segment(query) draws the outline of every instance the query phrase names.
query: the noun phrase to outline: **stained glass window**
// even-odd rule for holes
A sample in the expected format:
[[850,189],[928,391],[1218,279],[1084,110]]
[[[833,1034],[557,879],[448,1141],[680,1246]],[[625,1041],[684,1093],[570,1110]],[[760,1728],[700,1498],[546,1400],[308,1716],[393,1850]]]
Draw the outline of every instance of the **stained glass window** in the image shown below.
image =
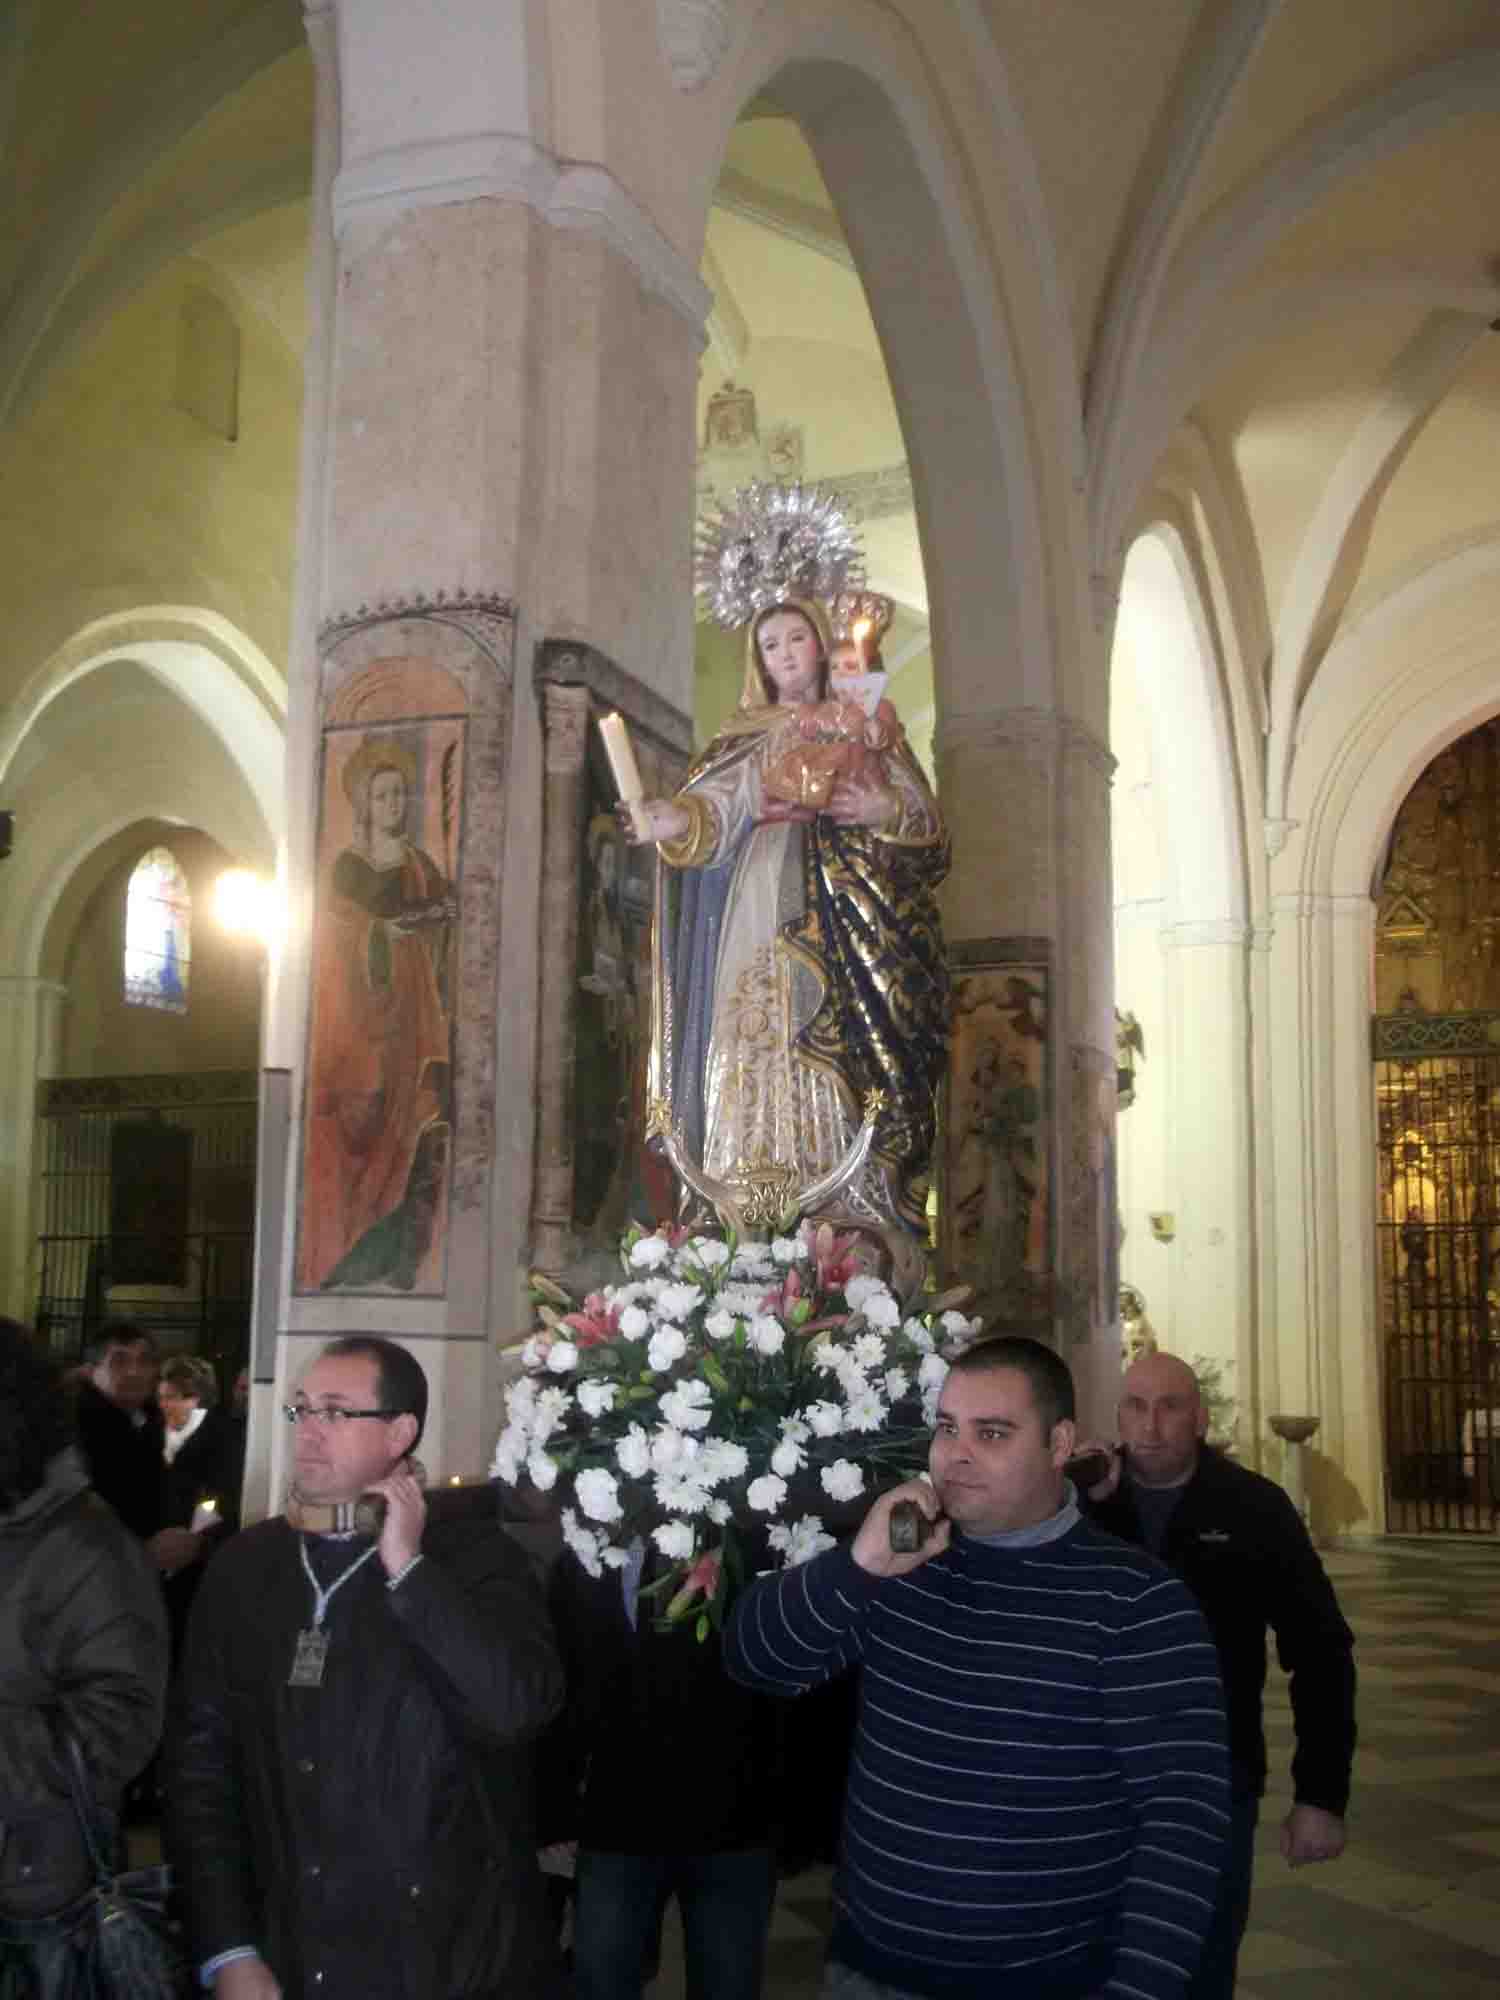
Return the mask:
[[132,872],[127,890],[124,968],[125,1002],[182,1014],[187,1013],[191,944],[191,899],[186,879],[173,854],[164,846],[147,851]]

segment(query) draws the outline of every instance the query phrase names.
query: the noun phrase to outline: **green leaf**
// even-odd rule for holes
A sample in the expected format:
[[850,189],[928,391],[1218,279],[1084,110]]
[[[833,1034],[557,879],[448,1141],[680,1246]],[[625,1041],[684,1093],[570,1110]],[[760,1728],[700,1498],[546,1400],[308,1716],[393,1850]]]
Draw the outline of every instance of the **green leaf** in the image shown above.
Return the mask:
[[701,1364],[701,1373],[710,1386],[720,1393],[730,1393],[730,1384],[722,1368],[713,1354],[705,1350]]
[[700,1613],[696,1623],[695,1629],[697,1641],[701,1643],[705,1641],[709,1635],[710,1629],[710,1621],[707,1613]]

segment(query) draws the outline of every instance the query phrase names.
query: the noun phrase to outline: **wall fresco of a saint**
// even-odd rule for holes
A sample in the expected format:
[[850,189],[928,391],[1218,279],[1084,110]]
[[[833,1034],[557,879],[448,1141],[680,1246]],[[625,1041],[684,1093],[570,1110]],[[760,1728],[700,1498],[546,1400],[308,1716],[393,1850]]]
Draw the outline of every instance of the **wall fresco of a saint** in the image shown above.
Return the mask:
[[296,1279],[298,1291],[441,1293],[452,1136],[459,871],[463,811],[465,720],[451,715],[408,718],[372,727],[365,718],[324,731],[312,1011],[305,1085],[302,1196]]

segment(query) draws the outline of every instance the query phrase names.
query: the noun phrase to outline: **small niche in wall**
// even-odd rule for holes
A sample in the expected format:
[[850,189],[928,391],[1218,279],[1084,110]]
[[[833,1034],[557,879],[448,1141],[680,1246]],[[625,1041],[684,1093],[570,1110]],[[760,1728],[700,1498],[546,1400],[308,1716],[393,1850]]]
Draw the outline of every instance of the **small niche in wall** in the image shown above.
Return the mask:
[[179,314],[176,372],[173,395],[174,404],[222,439],[233,443],[238,437],[238,402],[240,355],[240,330],[233,315],[221,299],[204,289],[192,288],[184,295]]

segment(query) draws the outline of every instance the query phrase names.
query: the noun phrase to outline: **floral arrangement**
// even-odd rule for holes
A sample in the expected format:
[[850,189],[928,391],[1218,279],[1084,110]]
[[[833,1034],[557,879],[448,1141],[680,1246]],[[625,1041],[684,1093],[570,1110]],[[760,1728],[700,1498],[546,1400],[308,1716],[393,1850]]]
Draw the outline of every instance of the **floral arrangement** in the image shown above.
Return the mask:
[[590,1294],[579,1308],[554,1285],[537,1283],[542,1326],[521,1348],[522,1373],[507,1390],[508,1421],[497,1445],[491,1473],[507,1484],[559,1492],[565,1543],[592,1576],[627,1565],[634,1545],[649,1540],[672,1567],[648,1590],[666,1595],[665,1620],[708,1635],[745,1576],[747,1529],[786,1564],[797,1564],[833,1545],[826,1514],[922,1470],[948,1355],[979,1328],[943,1298],[921,1315],[906,1315],[887,1286],[855,1265],[858,1238],[805,1222],[797,1235],[762,1243],[674,1227],[630,1230],[621,1246],[626,1281]]

